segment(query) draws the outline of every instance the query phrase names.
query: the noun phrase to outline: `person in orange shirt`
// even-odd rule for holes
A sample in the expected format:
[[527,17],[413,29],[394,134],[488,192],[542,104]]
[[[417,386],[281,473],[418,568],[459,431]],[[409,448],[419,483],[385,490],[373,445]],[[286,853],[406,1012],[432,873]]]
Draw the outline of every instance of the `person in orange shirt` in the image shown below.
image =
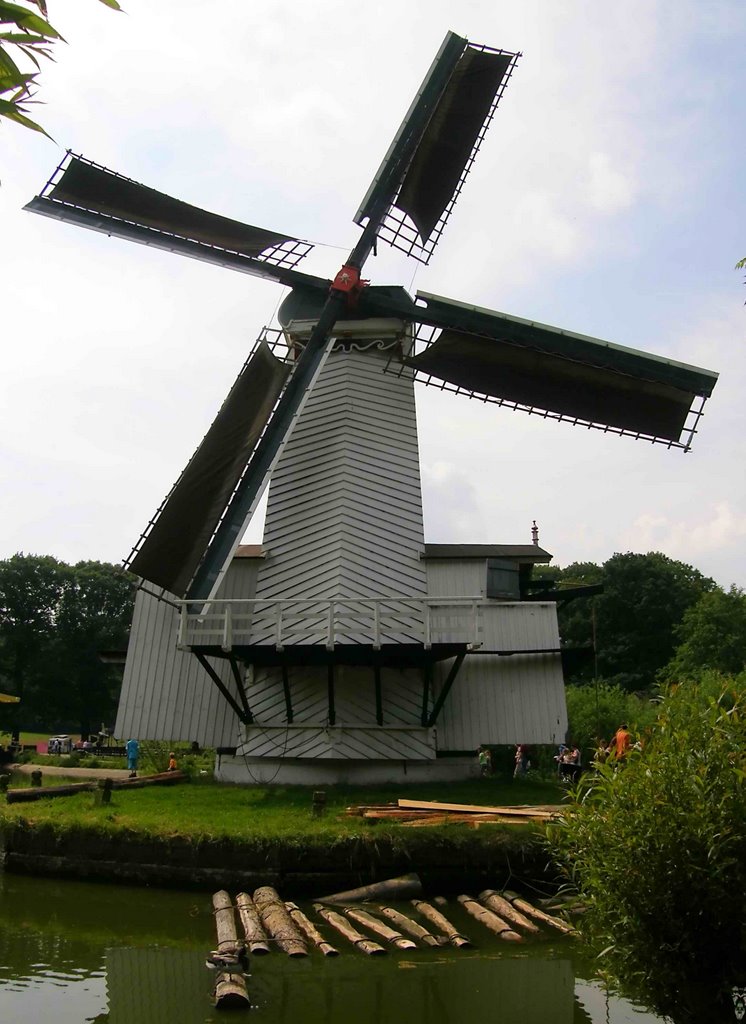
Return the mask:
[[177,769],[177,763],[174,752],[170,752],[169,756],[168,769],[169,772],[176,771]]
[[615,734],[609,747],[609,752],[619,760],[623,759],[628,754],[631,744],[631,735],[626,724],[622,724]]

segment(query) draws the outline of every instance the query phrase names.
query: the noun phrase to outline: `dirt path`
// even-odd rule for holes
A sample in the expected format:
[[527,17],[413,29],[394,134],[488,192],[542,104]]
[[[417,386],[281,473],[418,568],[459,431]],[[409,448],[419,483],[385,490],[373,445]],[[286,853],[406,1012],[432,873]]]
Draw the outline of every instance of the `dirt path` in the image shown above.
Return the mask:
[[69,778],[94,779],[108,777],[114,779],[128,779],[130,772],[126,769],[115,769],[99,768],[44,766],[33,764],[19,764],[15,763],[8,766],[11,771],[26,775],[30,775],[34,770],[41,769],[43,777],[60,776]]

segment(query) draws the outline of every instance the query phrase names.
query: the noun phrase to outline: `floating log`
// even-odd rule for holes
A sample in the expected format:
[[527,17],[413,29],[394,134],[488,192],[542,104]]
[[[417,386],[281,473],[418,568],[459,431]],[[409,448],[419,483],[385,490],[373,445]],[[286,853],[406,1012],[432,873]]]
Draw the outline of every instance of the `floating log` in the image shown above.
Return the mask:
[[349,890],[318,898],[316,902],[323,903],[342,904],[358,902],[372,899],[376,900],[385,899],[405,899],[419,896],[422,891],[421,881],[416,873],[411,873],[406,875]]
[[439,946],[440,944],[437,938],[429,932],[421,925],[393,908],[379,905],[378,909],[381,914],[386,917],[399,928],[415,938],[419,939],[428,946]]
[[487,909],[471,897],[464,895],[459,895],[457,899],[468,913],[505,941],[518,942],[523,942],[524,938],[512,929],[509,924],[492,911]]
[[321,904],[315,902],[314,909],[329,925],[338,931],[357,948],[368,955],[385,955],[386,951],[384,947],[360,934],[346,918]]
[[215,893],[212,898],[213,908],[218,939],[217,952],[222,956],[232,956],[237,960],[243,952],[245,944],[238,939],[233,904],[230,896],[227,891],[222,890]]
[[405,937],[397,931],[367,912],[353,908],[347,908],[345,912],[346,916],[358,923],[366,927],[375,934],[387,941],[399,949],[405,950],[416,949],[416,943]]
[[545,913],[532,905],[512,892],[505,891],[503,895],[507,898],[516,909],[532,919],[547,925],[565,934],[576,936],[578,933],[576,929],[562,920]]
[[272,939],[276,941],[278,946],[290,956],[296,958],[308,955],[305,940],[292,920],[278,894],[275,889],[270,886],[263,886],[254,891],[253,898],[263,926]]
[[488,889],[480,893],[479,899],[491,910],[513,925],[530,934],[540,934],[540,929],[528,918],[522,914],[506,899],[499,895],[496,891]]
[[306,915],[299,909],[295,903],[285,901],[285,906],[293,921],[299,928],[315,945],[325,956],[335,956],[339,955],[338,950],[328,942],[326,941]]
[[407,809],[417,809],[434,811],[452,811],[466,813],[480,813],[499,814],[509,816],[515,815],[546,820],[561,812],[561,808],[534,807],[490,806],[448,803],[433,801],[421,801],[405,799],[398,799],[398,806]]
[[256,955],[264,955],[270,952],[267,936],[261,924],[258,911],[250,895],[242,892],[236,896],[236,905],[245,935],[245,940],[251,954]]
[[236,970],[217,973],[214,995],[215,1006],[220,1009],[248,1007],[249,1002],[245,979],[240,971],[240,959],[244,951],[244,945],[238,938],[232,901],[230,896],[224,889],[213,895],[212,899],[218,940],[216,962],[223,961],[232,965]]
[[447,918],[427,902],[414,899],[410,903],[445,936],[451,944],[458,948],[468,947],[472,945],[470,941],[464,936],[449,922]]

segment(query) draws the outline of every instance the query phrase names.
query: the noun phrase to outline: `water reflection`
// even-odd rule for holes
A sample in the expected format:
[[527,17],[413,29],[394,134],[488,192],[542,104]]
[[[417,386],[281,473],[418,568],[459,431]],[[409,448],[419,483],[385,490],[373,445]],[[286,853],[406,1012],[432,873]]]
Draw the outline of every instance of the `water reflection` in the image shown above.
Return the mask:
[[[212,976],[203,962],[214,941],[210,896],[0,876],[0,1019],[54,1020],[56,1024],[173,1024],[200,1024],[227,1019],[211,1005]],[[249,986],[253,1010],[229,1014],[230,1020],[290,1024],[461,1024],[465,1021],[537,1024],[650,1024],[657,1019],[618,999],[607,1003],[601,987],[575,978],[584,972],[571,942],[527,947],[518,955],[482,933],[483,945],[479,951],[426,950],[371,959],[350,951],[331,961],[315,955],[299,962],[276,954],[254,961]]]

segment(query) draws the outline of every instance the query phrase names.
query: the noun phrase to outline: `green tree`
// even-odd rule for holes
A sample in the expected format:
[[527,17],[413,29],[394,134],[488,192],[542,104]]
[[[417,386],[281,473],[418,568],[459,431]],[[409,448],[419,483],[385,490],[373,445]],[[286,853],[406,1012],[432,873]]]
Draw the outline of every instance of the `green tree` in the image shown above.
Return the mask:
[[46,688],[64,717],[75,719],[78,731],[84,736],[98,728],[101,723],[112,723],[121,682],[121,674],[117,667],[101,662],[100,653],[105,650],[122,650],[126,648],[133,607],[132,578],[107,563],[87,561],[78,563],[68,570],[62,592],[51,649],[53,670],[49,674]]
[[22,703],[14,708],[13,725],[16,732],[20,721],[27,711],[25,700],[43,678],[63,587],[65,566],[52,557],[19,554],[0,563],[0,675],[3,680],[3,689],[21,698]]
[[125,648],[132,611],[132,579],[110,564],[84,561],[72,567],[51,557],[18,554],[0,563],[0,675],[4,689],[23,698],[18,706],[16,724],[23,723],[25,727],[68,728],[79,725],[83,734],[102,721],[110,721],[114,711],[120,680],[114,668],[101,662],[99,654],[101,650]]
[[675,682],[699,678],[704,670],[715,670],[725,674],[737,674],[746,668],[746,593],[732,585],[727,593],[719,588],[703,595],[695,605],[687,609],[680,624],[675,631],[675,637],[679,642],[672,659],[661,673],[661,680],[669,682]]
[[578,800],[549,835],[550,846],[587,908],[579,926],[610,980],[678,1022],[733,1021],[730,987],[746,982],[746,756],[746,693],[741,679],[718,697],[711,696],[716,679],[710,678],[702,685],[682,686],[668,694],[641,751],[633,751],[623,768],[606,765],[587,777],[575,794]]
[[596,658],[588,660],[568,677],[569,683],[587,683],[596,675],[629,691],[646,690],[653,687],[658,672],[672,657],[677,641],[675,630],[687,609],[696,603],[701,595],[713,589],[716,584],[691,566],[656,552],[643,553],[616,553],[601,566],[594,563],[575,563],[558,571],[555,580],[560,587],[603,583],[604,594],[588,599],[577,599],[560,608],[558,615],[562,645],[577,646],[591,645],[595,638]]
[[[13,3],[0,0],[0,116],[33,130],[47,134],[40,125],[28,117],[29,103],[36,102],[33,98],[41,65],[40,58],[53,59],[52,50],[54,44],[64,39],[48,20],[46,0],[23,0]],[[100,0],[105,6],[117,10],[121,9],[117,0]]]

